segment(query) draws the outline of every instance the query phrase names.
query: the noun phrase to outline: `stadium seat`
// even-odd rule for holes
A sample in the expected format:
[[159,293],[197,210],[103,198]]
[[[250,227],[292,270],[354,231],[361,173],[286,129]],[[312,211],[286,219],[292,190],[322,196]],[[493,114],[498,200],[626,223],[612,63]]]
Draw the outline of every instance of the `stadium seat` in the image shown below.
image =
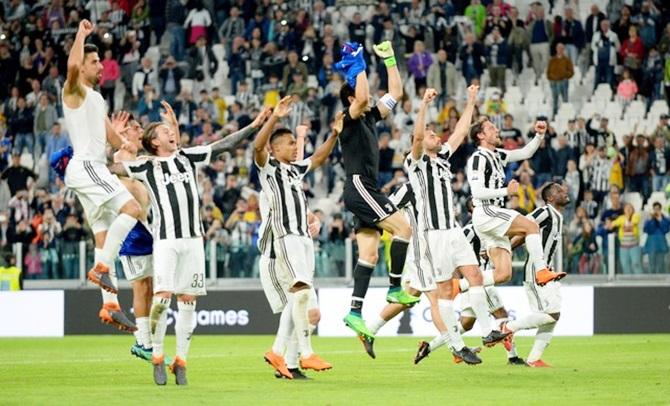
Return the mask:
[[623,196],[623,202],[632,204],[636,212],[640,212],[642,210],[643,204],[643,200],[641,195],[637,192],[628,192],[630,193],[625,193]]

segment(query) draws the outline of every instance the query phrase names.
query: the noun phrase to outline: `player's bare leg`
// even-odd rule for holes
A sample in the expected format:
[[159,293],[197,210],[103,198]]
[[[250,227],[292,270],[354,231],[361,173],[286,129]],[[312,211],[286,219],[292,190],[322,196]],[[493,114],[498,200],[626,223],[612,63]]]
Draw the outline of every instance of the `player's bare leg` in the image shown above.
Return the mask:
[[[101,287],[101,291],[103,304],[99,312],[99,318],[103,323],[112,325],[120,330],[131,332],[135,332],[137,329],[136,325],[130,320],[120,307],[116,293],[118,284],[115,270],[111,273],[108,269],[106,272],[96,273],[95,275]],[[107,233],[105,231],[95,234],[96,247],[95,250],[95,262],[97,263],[102,256],[102,249]],[[104,289],[103,284],[110,289]],[[89,272],[89,280],[91,277],[91,272]]]
[[177,385],[187,385],[188,381],[186,375],[186,366],[188,353],[195,322],[196,297],[191,295],[179,295],[177,304],[178,308],[178,313],[175,324],[176,340],[176,355],[174,360],[169,366],[170,371],[175,375],[175,381]]

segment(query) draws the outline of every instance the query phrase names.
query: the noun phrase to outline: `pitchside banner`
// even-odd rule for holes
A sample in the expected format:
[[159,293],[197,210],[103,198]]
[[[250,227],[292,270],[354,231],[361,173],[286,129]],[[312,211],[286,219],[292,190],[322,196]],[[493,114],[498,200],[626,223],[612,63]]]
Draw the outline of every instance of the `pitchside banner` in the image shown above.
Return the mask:
[[[563,305],[560,319],[553,334],[567,336],[589,336],[594,334],[594,288],[590,286],[564,286],[562,289]],[[349,310],[351,289],[339,288],[326,288],[318,290],[320,307],[322,316],[319,326],[319,336],[354,336],[353,332],[343,324],[342,319]],[[423,295],[420,303],[416,305],[409,311],[387,323],[377,334],[381,336],[394,336],[400,334],[406,334],[423,337],[436,335],[436,331],[431,318],[429,300]],[[530,313],[526,293],[522,287],[499,287],[498,291],[510,315],[513,319]],[[367,292],[363,313],[365,319],[370,320],[377,315],[386,304],[386,288],[372,288]],[[480,336],[478,324],[466,336]],[[535,330],[520,332],[516,335],[535,335]],[[460,310],[460,299],[455,300],[455,308]]]
[[[196,314],[196,334],[275,334],[278,323],[279,315],[273,315],[261,290],[244,291],[211,291],[205,296],[198,298]],[[73,290],[65,292],[65,334],[124,334],[107,325],[102,324],[98,318],[98,312],[101,306],[101,295],[99,290]],[[119,294],[119,301],[122,307],[129,315],[131,319],[132,295],[131,290],[121,290]],[[177,299],[173,297],[171,306],[168,312],[168,333],[174,333],[175,317],[177,313]]]
[[64,315],[63,310],[64,293],[59,290],[42,290],[38,291],[0,291],[0,337],[62,337],[64,333],[63,324]]

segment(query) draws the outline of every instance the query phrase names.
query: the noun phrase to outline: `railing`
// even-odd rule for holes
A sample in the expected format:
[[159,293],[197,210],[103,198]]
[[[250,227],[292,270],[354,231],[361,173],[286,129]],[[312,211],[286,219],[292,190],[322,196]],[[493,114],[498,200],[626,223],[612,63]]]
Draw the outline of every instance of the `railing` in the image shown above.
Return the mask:
[[[85,242],[79,242],[63,242],[50,250],[30,248],[26,249],[20,244],[16,244],[11,248],[18,267],[23,270],[24,280],[29,286],[48,287],[57,281],[61,284],[67,281],[68,286],[86,286],[86,272],[93,264],[93,247]],[[643,255],[642,273],[629,275],[621,272],[621,253],[615,234],[611,233],[608,237],[606,253],[602,249],[590,259],[576,258],[567,253],[561,241],[553,266],[558,270],[565,270],[570,276],[564,282],[569,283],[596,283],[643,280],[647,281],[670,280],[670,262],[667,254],[663,259],[665,263],[661,268],[664,272],[660,274],[650,273],[650,262],[647,255]],[[231,287],[257,286],[258,282],[258,263],[259,253],[255,246],[238,246],[219,244],[216,240],[206,241],[205,249],[206,261],[206,275],[210,286]],[[338,243],[315,243],[315,277],[320,280],[320,284],[333,285],[351,284],[357,253],[357,247],[354,241],[348,239]],[[518,248],[513,254],[513,278],[510,284],[519,285],[523,282],[526,253],[523,248]],[[387,268],[383,245],[380,245],[379,260],[373,274],[372,285],[384,286],[387,282]],[[598,273],[580,272],[585,260],[591,260]],[[117,260],[116,269],[123,286],[125,285],[122,267]],[[33,260],[39,256],[41,262],[39,267],[30,260],[25,262],[26,256],[31,256]],[[34,272],[41,268],[41,273]]]

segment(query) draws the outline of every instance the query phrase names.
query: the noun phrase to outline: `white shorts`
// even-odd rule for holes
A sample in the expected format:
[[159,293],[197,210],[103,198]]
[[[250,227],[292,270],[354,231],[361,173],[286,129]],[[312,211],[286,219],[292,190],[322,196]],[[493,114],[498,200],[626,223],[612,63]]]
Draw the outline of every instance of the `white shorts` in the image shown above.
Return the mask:
[[[290,276],[284,271],[288,268],[283,266],[284,272],[281,272],[276,265],[277,260],[261,254],[259,261],[259,270],[261,282],[265,294],[272,311],[276,314],[282,312],[286,306],[289,293],[290,283]],[[318,309],[318,300],[315,289],[312,287],[307,309]]]
[[144,256],[120,256],[119,259],[122,265],[125,277],[129,281],[134,281],[153,276],[153,255],[146,255]]
[[559,313],[561,309],[561,304],[562,298],[560,289],[561,285],[560,282],[551,281],[544,286],[540,286],[532,282],[524,282],[524,286],[528,299],[531,310],[537,312],[549,314]]
[[477,234],[480,238],[482,245],[487,251],[492,248],[503,248],[511,253],[511,244],[509,239],[506,234],[515,218],[521,214],[516,211],[491,205],[476,206],[472,215],[473,225]]
[[206,295],[205,278],[205,256],[204,245],[202,237],[194,238],[171,239],[165,240],[155,240],[153,249],[154,275],[154,292],[171,292],[175,294],[181,294],[199,296]]
[[422,236],[425,233],[421,232],[418,237],[415,233],[411,238],[404,269],[404,279],[408,282],[410,287],[419,291],[423,292],[434,291],[437,287],[435,277],[433,273],[433,268],[426,254],[426,245]]
[[451,279],[453,273],[458,267],[470,265],[478,267],[479,265],[476,257],[461,228],[457,227],[447,230],[430,230],[426,232],[426,240],[428,247],[428,256],[433,268],[433,273],[437,282],[443,282]]
[[94,234],[107,230],[117,215],[120,209],[133,197],[122,184],[116,175],[112,174],[104,163],[72,159],[69,163],[66,170],[64,182],[67,187],[75,192],[83,208],[87,220]]
[[[489,313],[493,314],[496,311],[504,307],[501,297],[499,295],[495,286],[485,286],[485,292],[487,304],[489,309]],[[469,290],[460,294],[461,314],[462,317],[477,318],[472,308],[471,304]]]
[[290,286],[294,286],[298,283],[303,283],[309,286],[313,286],[315,262],[314,244],[311,238],[306,236],[291,235],[287,235],[281,238],[273,240],[274,248],[276,255],[276,267],[279,273],[286,273]]

